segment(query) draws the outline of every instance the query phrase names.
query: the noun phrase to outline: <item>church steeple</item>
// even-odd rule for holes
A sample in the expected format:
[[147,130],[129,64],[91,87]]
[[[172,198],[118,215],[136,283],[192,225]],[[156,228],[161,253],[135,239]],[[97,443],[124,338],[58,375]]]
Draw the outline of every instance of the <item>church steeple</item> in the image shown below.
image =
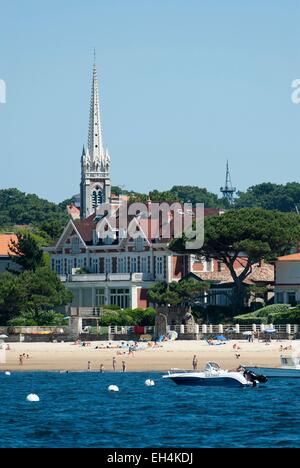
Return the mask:
[[88,136],[88,147],[90,156],[92,161],[94,162],[98,161],[99,163],[104,161],[105,155],[103,147],[102,134],[102,130],[100,109],[99,98],[99,92],[97,75],[96,62],[96,56],[94,51],[94,61],[93,70],[92,87],[90,107],[89,131]]
[[87,149],[84,146],[81,161],[81,218],[84,218],[95,212],[98,205],[109,202],[110,196],[110,159],[107,148],[106,150],[103,145],[102,132],[101,117],[99,99],[99,91],[96,64],[96,56],[94,51],[94,57],[90,111],[89,123],[88,142]]

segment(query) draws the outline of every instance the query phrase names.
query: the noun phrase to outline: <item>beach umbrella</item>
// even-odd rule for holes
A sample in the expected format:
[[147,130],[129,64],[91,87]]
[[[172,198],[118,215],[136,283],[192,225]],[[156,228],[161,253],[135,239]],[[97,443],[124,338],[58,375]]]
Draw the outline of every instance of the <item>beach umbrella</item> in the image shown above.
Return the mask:
[[168,336],[169,340],[172,341],[177,339],[178,337],[178,333],[175,331],[170,331],[167,336]]
[[221,335],[216,335],[214,339],[222,341],[227,341],[227,338],[225,336]]
[[246,331],[242,333],[242,335],[247,336],[248,336],[252,335],[252,331]]
[[265,329],[264,332],[267,333],[272,333],[276,332],[276,329],[275,329],[267,328],[269,329]]
[[225,329],[225,332],[228,333],[236,333],[237,332],[236,328],[232,327]]

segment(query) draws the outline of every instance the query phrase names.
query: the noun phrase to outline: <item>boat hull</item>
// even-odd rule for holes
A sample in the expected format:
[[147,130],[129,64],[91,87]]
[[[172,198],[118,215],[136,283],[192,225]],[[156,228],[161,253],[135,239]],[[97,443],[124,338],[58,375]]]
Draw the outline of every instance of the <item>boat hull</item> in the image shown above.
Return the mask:
[[168,379],[173,381],[176,385],[195,386],[205,386],[205,387],[209,386],[216,387],[220,386],[225,387],[241,387],[246,386],[238,380],[228,377],[217,377],[207,378],[209,377],[204,378],[198,377],[172,376],[168,376]]
[[300,369],[278,368],[256,367],[250,367],[246,366],[246,369],[252,372],[262,374],[266,376],[268,378],[300,378]]

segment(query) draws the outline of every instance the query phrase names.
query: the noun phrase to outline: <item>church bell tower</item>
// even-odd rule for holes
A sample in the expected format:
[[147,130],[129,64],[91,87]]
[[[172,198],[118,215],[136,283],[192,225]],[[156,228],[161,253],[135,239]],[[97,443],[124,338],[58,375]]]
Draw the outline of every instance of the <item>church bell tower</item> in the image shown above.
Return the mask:
[[111,195],[110,166],[110,158],[107,148],[104,148],[102,138],[102,131],[99,98],[99,94],[96,65],[96,60],[94,60],[93,71],[91,100],[89,124],[88,143],[87,148],[84,145],[81,160],[81,172],[80,195],[80,210],[81,220],[96,212],[97,206],[103,203],[109,203]]

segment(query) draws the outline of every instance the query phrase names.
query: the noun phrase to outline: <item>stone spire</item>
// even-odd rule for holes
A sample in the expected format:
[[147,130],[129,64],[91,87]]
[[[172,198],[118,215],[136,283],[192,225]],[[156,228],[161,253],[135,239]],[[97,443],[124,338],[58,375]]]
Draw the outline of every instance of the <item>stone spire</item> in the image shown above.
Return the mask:
[[97,172],[106,172],[105,169],[106,157],[102,139],[102,130],[100,109],[99,98],[99,91],[97,75],[96,62],[96,56],[94,51],[94,62],[93,69],[92,88],[90,108],[89,128],[88,139],[88,151],[91,163],[91,169]]
[[93,78],[92,81],[92,88],[90,109],[88,143],[87,148],[83,147],[81,159],[81,181],[80,188],[81,198],[81,218],[84,219],[96,211],[97,207],[103,203],[108,203],[111,196],[110,167],[110,159],[108,151],[103,145],[100,109],[99,100],[99,94],[96,65],[96,56],[94,52]]

